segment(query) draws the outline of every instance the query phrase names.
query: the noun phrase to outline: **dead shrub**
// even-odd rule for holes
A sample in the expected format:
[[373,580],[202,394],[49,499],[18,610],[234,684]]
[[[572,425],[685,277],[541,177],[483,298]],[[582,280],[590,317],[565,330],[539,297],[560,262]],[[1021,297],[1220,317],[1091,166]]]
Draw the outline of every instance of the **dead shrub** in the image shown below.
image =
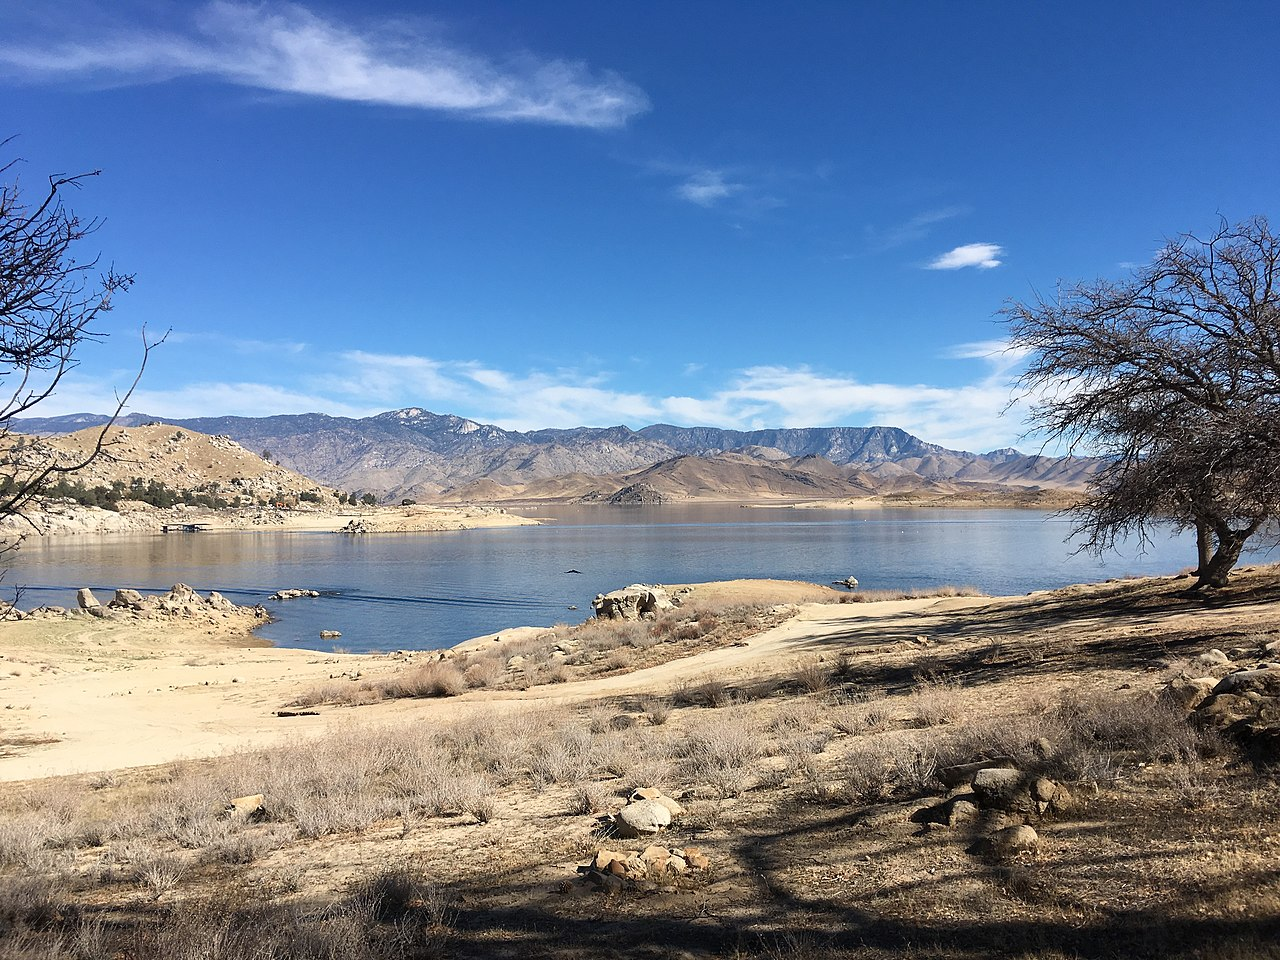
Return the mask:
[[793,678],[800,689],[808,693],[820,693],[829,687],[833,679],[831,666],[817,660],[798,666]]
[[731,700],[730,693],[726,685],[718,679],[709,679],[696,684],[683,683],[672,692],[672,702],[679,706],[697,706],[711,708],[726,706]]
[[469,688],[485,688],[497,685],[505,678],[506,671],[504,662],[493,655],[470,661],[464,671],[464,680]]
[[467,681],[461,670],[455,665],[446,661],[424,664],[404,674],[366,686],[389,698],[429,698],[457,696],[467,690]]
[[762,753],[760,732],[746,715],[708,717],[693,725],[676,745],[676,755],[684,761],[684,774],[689,781],[707,783],[716,788],[725,796],[732,796],[743,791],[747,769]]
[[660,726],[666,723],[670,716],[673,708],[671,703],[665,700],[657,698],[646,698],[641,703],[641,710],[652,726]]
[[588,782],[578,785],[574,790],[571,808],[571,813],[586,815],[607,812],[609,803],[612,796],[611,792],[601,784],[597,782]]
[[911,695],[908,706],[918,724],[925,726],[934,726],[952,723],[963,717],[965,710],[965,702],[963,694],[954,684],[943,681],[921,683]]

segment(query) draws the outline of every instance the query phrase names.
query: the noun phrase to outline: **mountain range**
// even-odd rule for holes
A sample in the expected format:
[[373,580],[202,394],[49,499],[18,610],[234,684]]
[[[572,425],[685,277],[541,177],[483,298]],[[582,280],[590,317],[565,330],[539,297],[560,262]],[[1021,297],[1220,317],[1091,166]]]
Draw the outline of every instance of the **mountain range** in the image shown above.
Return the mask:
[[[628,489],[640,500],[720,496],[843,497],[919,489],[944,493],[992,485],[1077,490],[1102,466],[1092,458],[1029,456],[1009,448],[978,454],[946,449],[893,427],[812,427],[745,431],[659,424],[633,430],[627,427],[552,429],[516,432],[452,415],[407,408],[358,419],[309,414],[262,417],[213,417],[163,421],[178,427],[228,437],[326,485],[395,502],[400,499],[629,499]],[[61,434],[103,424],[108,418],[91,413],[57,417],[14,419],[9,429],[28,434]],[[116,421],[125,428],[156,422],[157,418],[133,413]]]

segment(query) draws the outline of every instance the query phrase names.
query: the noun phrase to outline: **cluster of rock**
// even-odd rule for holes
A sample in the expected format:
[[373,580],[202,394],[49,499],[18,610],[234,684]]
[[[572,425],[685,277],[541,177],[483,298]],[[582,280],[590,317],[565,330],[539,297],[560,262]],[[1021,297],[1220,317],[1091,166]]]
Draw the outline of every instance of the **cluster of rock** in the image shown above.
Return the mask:
[[1168,683],[1161,694],[1163,699],[1189,712],[1192,721],[1202,727],[1221,731],[1238,742],[1256,763],[1268,766],[1280,763],[1280,638],[1228,650],[1212,649],[1193,659],[1180,675]]
[[641,850],[614,850],[601,847],[588,864],[581,866],[578,871],[589,883],[611,892],[620,891],[628,885],[647,887],[659,885],[672,885],[689,876],[710,869],[710,860],[697,846],[667,847],[659,845],[650,845]]
[[187,584],[177,583],[164,595],[145,595],[136,590],[125,588],[116,590],[112,599],[106,604],[101,603],[90,588],[80,588],[77,593],[77,604],[74,610],[56,606],[43,606],[24,614],[15,610],[7,611],[12,619],[54,619],[81,616],[89,616],[101,619],[164,619],[168,618],[211,619],[247,616],[256,621],[268,619],[267,611],[260,606],[240,607],[214,590],[203,597]]
[[[648,886],[656,884],[674,884],[691,873],[708,870],[710,859],[697,847],[670,847],[651,843],[642,849],[624,849],[600,848],[589,863],[579,867],[578,872],[591,884],[613,892],[629,884]],[[602,818],[601,827],[613,836],[624,838],[652,837],[671,825],[673,819],[684,812],[680,803],[653,786],[634,790],[625,806],[615,814]]]
[[318,591],[307,589],[290,588],[278,590],[269,597],[270,600],[280,601],[298,598],[317,598],[321,595]]
[[1046,817],[1064,812],[1072,805],[1073,799],[1067,788],[1054,780],[1019,769],[1009,759],[1001,758],[946,768],[940,772],[941,779],[953,788],[943,801],[917,811],[912,818],[930,829],[967,829],[973,836],[972,852],[986,855],[997,860],[1006,860],[1037,851],[1039,837],[1034,825]]
[[353,519],[336,532],[347,534],[368,534],[374,532],[373,526],[367,521],[363,519]]
[[663,587],[655,585],[634,584],[625,588],[596,596],[592,602],[595,617],[603,619],[624,620],[656,619],[661,612],[674,608],[679,605],[678,598],[671,598]]

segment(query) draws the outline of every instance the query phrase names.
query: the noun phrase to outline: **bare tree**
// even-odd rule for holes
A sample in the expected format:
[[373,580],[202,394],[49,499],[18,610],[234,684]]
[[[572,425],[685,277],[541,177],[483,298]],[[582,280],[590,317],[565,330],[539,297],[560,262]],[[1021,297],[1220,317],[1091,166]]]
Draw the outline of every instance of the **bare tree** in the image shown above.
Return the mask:
[[1009,302],[1004,309],[1013,348],[1030,351],[1029,364],[1019,383],[1031,401],[1030,425],[1074,450],[1084,449],[1108,458],[1111,464],[1094,478],[1075,513],[1074,532],[1095,553],[1112,548],[1120,537],[1135,533],[1145,539],[1154,523],[1170,523],[1196,531],[1198,547],[1197,587],[1224,586],[1247,541],[1271,527],[1280,513],[1280,242],[1260,217],[1232,226],[1223,221],[1208,239],[1186,234],[1166,244],[1153,261],[1122,282],[1098,281],[1061,292],[1053,301]]
[[[77,260],[83,240],[99,228],[101,220],[82,220],[63,204],[63,195],[100,171],[70,176],[53,176],[32,202],[26,200],[16,173],[17,159],[0,166],[0,176],[12,178],[0,184],[0,518],[16,514],[56,476],[82,468],[103,451],[108,429],[104,426],[88,455],[78,462],[63,462],[11,435],[10,422],[50,397],[76,361],[77,351],[84,343],[104,336],[92,328],[95,321],[112,306],[113,296],[128,290],[134,278],[109,267],[99,272],[97,258]],[[143,334],[143,358],[132,386],[118,399],[111,421],[119,414],[140,377],[152,345]],[[17,541],[0,542],[0,555],[14,549]],[[6,148],[13,138],[0,142]]]

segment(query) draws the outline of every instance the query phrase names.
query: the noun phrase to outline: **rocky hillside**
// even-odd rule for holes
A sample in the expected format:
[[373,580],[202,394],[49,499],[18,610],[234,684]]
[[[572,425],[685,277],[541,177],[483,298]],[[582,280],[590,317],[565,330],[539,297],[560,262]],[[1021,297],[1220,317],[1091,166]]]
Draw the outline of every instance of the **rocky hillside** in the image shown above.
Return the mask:
[[[722,455],[739,453],[755,466],[772,463],[783,471],[800,458],[816,457],[835,467],[856,467],[859,480],[882,490],[939,481],[1078,489],[1101,465],[1096,459],[1032,457],[1008,449],[979,454],[949,450],[892,427],[847,427],[736,431],[707,427],[649,426],[637,431],[625,427],[560,429],[514,432],[455,416],[409,408],[358,420],[313,414],[252,418],[225,417],[176,421],[181,428],[230,437],[252,450],[269,450],[277,461],[339,489],[373,493],[385,500],[480,497],[487,491],[564,488],[564,496],[580,496],[610,484],[584,478],[615,478],[683,457],[710,459],[719,465],[704,469],[727,476]],[[15,428],[34,433],[59,433],[88,426],[92,415],[15,422]],[[757,486],[772,490],[808,484],[806,479],[780,480],[743,476],[746,486],[719,489],[719,496],[752,496]],[[129,427],[149,419],[136,414],[122,422]],[[822,473],[814,462],[803,474]],[[829,495],[815,489],[797,496]],[[829,487],[839,479],[827,474]]]
[[[295,471],[266,461],[225,435],[211,436],[173,425],[154,423],[143,426],[113,427],[106,434],[103,450],[89,465],[65,475],[68,482],[90,488],[123,484],[126,489],[142,487],[154,481],[174,491],[199,491],[217,495],[230,501],[237,496],[250,503],[268,502],[305,495],[330,501],[334,493]],[[11,445],[5,459],[21,472],[51,461],[65,467],[85,460],[99,441],[101,427],[89,427],[69,434],[40,438],[17,435],[9,438]]]

